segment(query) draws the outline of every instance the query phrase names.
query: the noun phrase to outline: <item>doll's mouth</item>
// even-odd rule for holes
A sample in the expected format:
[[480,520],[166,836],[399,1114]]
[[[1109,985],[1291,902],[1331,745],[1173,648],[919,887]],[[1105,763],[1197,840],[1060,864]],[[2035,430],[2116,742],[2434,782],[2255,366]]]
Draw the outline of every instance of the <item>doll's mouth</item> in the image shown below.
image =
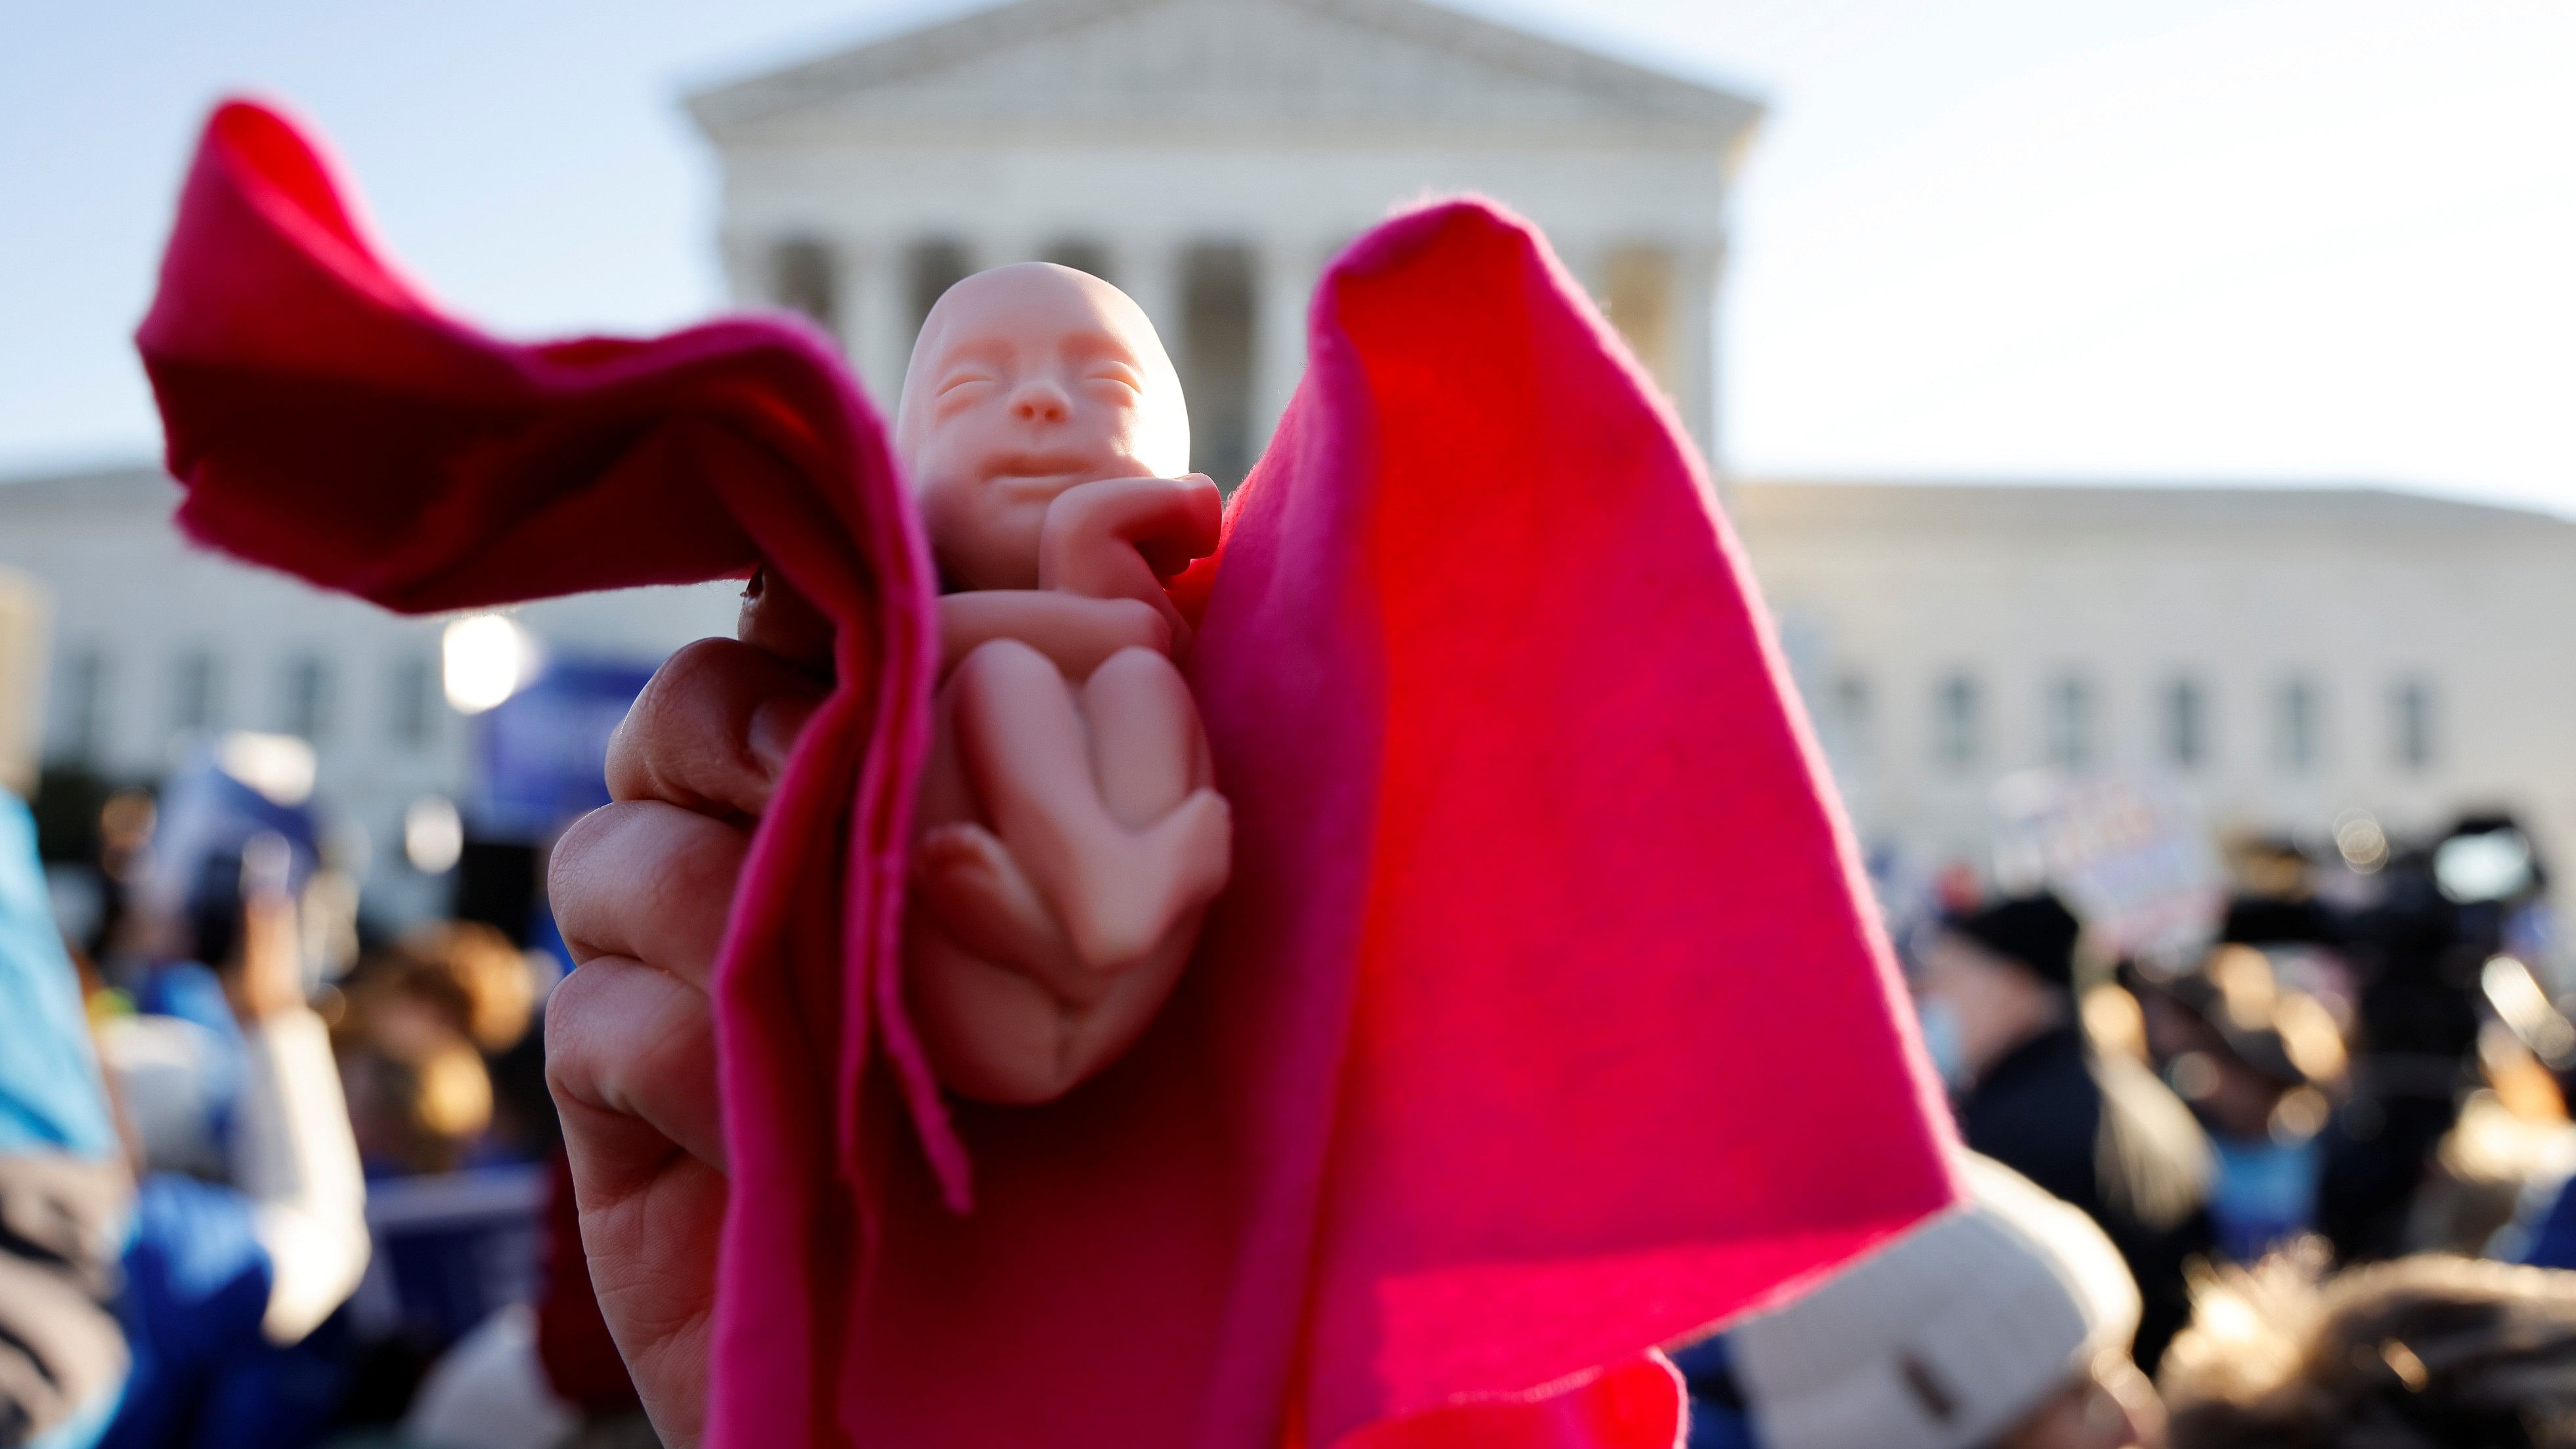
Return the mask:
[[1126,460],[1092,453],[1066,452],[1058,453],[1013,453],[996,456],[986,467],[985,476],[991,482],[1013,492],[1034,491],[1057,492],[1080,483],[1135,474],[1141,471]]
[[987,469],[988,476],[995,479],[1049,479],[1100,469],[1103,460],[1085,453],[1062,452],[1058,453],[1010,453],[997,456]]

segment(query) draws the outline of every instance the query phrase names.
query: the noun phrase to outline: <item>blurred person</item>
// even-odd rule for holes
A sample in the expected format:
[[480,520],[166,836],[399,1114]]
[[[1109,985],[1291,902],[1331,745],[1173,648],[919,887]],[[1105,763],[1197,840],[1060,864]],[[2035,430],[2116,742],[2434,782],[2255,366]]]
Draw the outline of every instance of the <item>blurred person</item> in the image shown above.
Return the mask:
[[104,1084],[90,1051],[73,968],[50,921],[24,806],[0,793],[0,1036],[0,1182],[9,1229],[0,1242],[0,1432],[51,1449],[179,1445],[294,1445],[311,1441],[335,1405],[338,1370],[326,1346],[308,1341],[353,1289],[368,1256],[361,1184],[323,1026],[304,1004],[292,904],[275,892],[253,891],[245,904],[239,970],[223,984],[246,1046],[228,1185],[162,1172],[135,1173],[118,1140]]
[[577,1408],[553,1390],[537,1352],[535,1312],[526,1304],[506,1304],[446,1350],[426,1373],[401,1425],[402,1441],[419,1449],[560,1449],[583,1424]]
[[246,1069],[246,1043],[224,983],[240,976],[244,966],[244,855],[237,849],[204,855],[179,911],[156,924],[162,948],[125,975],[132,988],[118,999],[132,1009],[109,1012],[100,1026],[96,1043],[113,1095],[133,1133],[141,1170],[174,1172],[220,1182],[228,1173],[233,1117]]
[[1916,985],[1926,1039],[1952,1089],[1966,1145],[2005,1164],[2091,1216],[2120,1248],[2144,1300],[2135,1355],[2150,1370],[2188,1311],[2185,1261],[2211,1244],[2206,1199],[2211,1173],[2210,1145],[2189,1111],[2140,1063],[2096,1051],[2085,1035],[2072,992],[2079,923],[2056,897],[2044,894],[2000,901],[1945,918],[1920,949]]
[[90,1052],[75,971],[54,928],[35,845],[33,821],[16,797],[0,789],[0,1219],[8,1228],[0,1237],[0,1443],[79,1446],[94,1442],[113,1411],[132,1362],[115,1310],[118,1245],[135,1191]]
[[367,1177],[387,1177],[451,1172],[462,1166],[493,1118],[493,1093],[487,1070],[469,1043],[438,1025],[423,1026],[415,1014],[380,998],[367,1007],[353,1007],[344,1021],[339,1062],[353,1131]]
[[2324,1158],[2317,1224],[2343,1262],[2400,1255],[2415,1245],[2410,1236],[2415,1202],[2430,1176],[2439,1145],[2453,1127],[2470,1085],[2479,1029],[2478,974],[2490,954],[2473,942],[2460,906],[2441,891],[2431,850],[2400,850],[2379,873],[2381,900],[2350,920],[2344,949],[2360,984],[2349,1038],[2350,1087]]
[[2304,993],[2282,989],[2264,952],[2233,943],[2215,948],[2196,970],[2167,984],[2161,994],[2189,1023],[2173,1040],[2181,1047],[2165,1060],[2166,1079],[2206,1127],[2216,1160],[2209,1206],[2217,1248],[2239,1262],[2254,1262],[2275,1246],[2315,1226],[2333,1094],[2340,1091],[2346,1060],[2342,1035],[2324,1006]]
[[[554,1141],[551,1103],[541,1091],[542,1056],[531,1029],[541,984],[529,957],[493,927],[469,921],[426,925],[363,957],[343,985],[344,1010],[335,1035],[363,1157],[373,1175],[443,1172],[495,1160],[538,1160]],[[505,1099],[500,1089],[505,1081],[516,1089]],[[506,1079],[495,1067],[510,1066]]]
[[2341,938],[2341,925],[2331,908],[2317,898],[2314,883],[2315,862],[2297,842],[2281,835],[2236,841],[2228,852],[2237,888],[2228,903],[2220,935],[2221,941],[2248,945],[2297,944],[2332,945]]
[[1967,1152],[1960,1159],[1968,1200],[1791,1300],[1673,1356],[1694,1391],[1689,1449],[1880,1449],[2151,1449],[2162,1444],[2162,1413],[2153,1387],[2126,1352],[2141,1311],[2139,1295],[2115,1246],[2088,1217],[1994,1161]]
[[538,1286],[534,1304],[506,1304],[449,1346],[427,1370],[401,1421],[403,1441],[420,1449],[576,1449],[590,1445],[634,1445],[641,1449],[656,1442],[593,1290],[580,1235],[569,1162],[559,1146],[549,1167]]
[[2173,1449],[2566,1449],[2576,1446],[2576,1273],[2424,1254],[2321,1276],[2322,1244],[2301,1253],[2276,1255],[2256,1268],[2214,1271],[2198,1288],[2192,1325],[2175,1341],[2161,1378]]
[[516,1045],[532,1026],[540,985],[527,956],[497,928],[477,921],[441,921],[417,927],[363,963],[352,979],[381,976],[398,978],[408,990],[442,1009],[456,1032],[486,1056],[502,1053]]

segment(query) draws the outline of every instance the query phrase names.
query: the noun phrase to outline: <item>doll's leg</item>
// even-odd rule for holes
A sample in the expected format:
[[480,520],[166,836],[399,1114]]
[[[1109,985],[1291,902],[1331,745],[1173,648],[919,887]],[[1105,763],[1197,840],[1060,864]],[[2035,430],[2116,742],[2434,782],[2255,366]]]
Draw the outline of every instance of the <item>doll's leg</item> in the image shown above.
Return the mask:
[[1113,655],[1092,673],[1081,688],[1081,706],[1089,731],[1091,759],[1105,805],[1117,820],[1138,829],[1169,814],[1193,791],[1208,786],[1212,776],[1203,729],[1185,681],[1165,654],[1142,648],[1128,648]]
[[[953,678],[955,735],[963,763],[1007,852],[1052,910],[1077,961],[1089,971],[1111,971],[1143,959],[1221,888],[1230,864],[1230,814],[1223,800],[1202,786],[1205,750],[1198,741],[1189,697],[1169,663],[1144,651],[1126,651],[1095,671],[1104,718],[1094,721],[1055,667],[1035,650],[1008,640],[976,649]],[[1136,746],[1101,738],[1116,728],[1138,730]]]
[[[1076,694],[1102,803],[1116,822],[1132,831],[1151,827],[1209,782],[1212,772],[1195,706],[1179,673],[1161,652],[1137,646],[1120,651],[1094,670]],[[915,851],[915,874],[925,902],[959,943],[979,956],[1020,969],[1048,981],[1077,1003],[1087,1004],[1100,987],[1075,965],[1071,945],[1008,850],[990,829],[968,817],[925,830]],[[971,815],[971,808],[939,809],[946,801],[937,784],[956,771],[952,696],[942,701],[940,755],[924,785],[924,813]]]

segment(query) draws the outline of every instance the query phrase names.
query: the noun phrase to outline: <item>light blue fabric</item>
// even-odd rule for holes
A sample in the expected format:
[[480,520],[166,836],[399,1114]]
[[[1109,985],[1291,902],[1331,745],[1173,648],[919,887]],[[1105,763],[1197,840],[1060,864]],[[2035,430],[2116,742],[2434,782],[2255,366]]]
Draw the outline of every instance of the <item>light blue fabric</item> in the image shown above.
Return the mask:
[[2219,1249],[2236,1262],[2250,1264],[2281,1243],[2313,1227],[2323,1158],[2320,1141],[2314,1137],[2287,1144],[2269,1141],[2245,1141],[2212,1134],[2217,1169],[2208,1205]]
[[65,1151],[84,1156],[109,1157],[120,1151],[92,1049],[75,973],[53,919],[36,846],[33,819],[22,801],[0,790],[0,1152]]

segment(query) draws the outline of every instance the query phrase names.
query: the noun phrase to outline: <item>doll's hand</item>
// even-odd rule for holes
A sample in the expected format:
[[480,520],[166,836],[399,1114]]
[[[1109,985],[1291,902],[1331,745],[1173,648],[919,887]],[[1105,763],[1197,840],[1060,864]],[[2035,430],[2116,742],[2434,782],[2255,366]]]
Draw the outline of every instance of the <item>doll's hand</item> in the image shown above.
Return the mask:
[[743,641],[705,639],[678,652],[658,671],[612,740],[606,771],[614,803],[578,821],[554,848],[549,879],[553,909],[578,968],[552,993],[546,1026],[548,1076],[561,1113],[591,1276],[607,1323],[663,1443],[682,1447],[699,1442],[707,1394],[717,1241],[727,1194],[708,982],[752,825],[765,809],[790,747],[825,691],[815,674],[829,635],[808,605],[774,585],[744,606]]
[[1180,479],[1118,478],[1079,484],[1056,496],[1049,504],[1041,532],[1038,568],[1039,588],[1102,599],[1135,599],[1154,607],[1172,629],[1173,654],[1185,651],[1190,632],[1162,587],[1162,579],[1181,573],[1192,561],[1216,550],[1221,525],[1222,499],[1211,479],[1194,473]]

